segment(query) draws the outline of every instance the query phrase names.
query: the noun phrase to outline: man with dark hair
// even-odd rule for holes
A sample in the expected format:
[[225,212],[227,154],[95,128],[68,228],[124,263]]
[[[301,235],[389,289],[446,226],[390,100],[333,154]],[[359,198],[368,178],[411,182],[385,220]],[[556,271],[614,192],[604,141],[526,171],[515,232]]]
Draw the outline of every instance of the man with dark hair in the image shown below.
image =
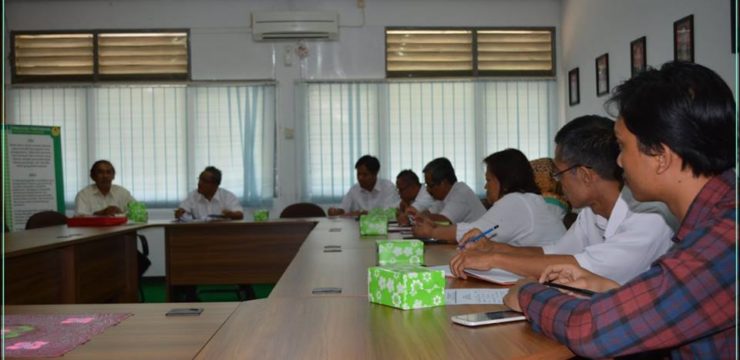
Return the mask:
[[343,199],[339,208],[329,208],[327,213],[331,216],[343,215],[343,214],[356,216],[365,213],[375,208],[395,208],[399,202],[399,198],[394,185],[390,180],[377,178],[380,170],[380,162],[376,157],[369,155],[364,155],[356,162],[355,166],[358,183],[352,186]]
[[417,221],[421,222],[425,221],[457,223],[462,222],[472,222],[480,218],[486,211],[480,200],[469,186],[462,182],[458,182],[454,169],[451,163],[447,158],[441,157],[430,161],[423,169],[426,185],[426,189],[433,198],[442,202],[439,211],[432,213],[427,211],[417,216]]
[[640,203],[634,200],[628,188],[623,187],[621,173],[616,163],[619,150],[614,133],[614,122],[608,118],[592,115],[576,118],[561,128],[556,135],[555,166],[557,172],[552,176],[561,183],[564,193],[574,208],[582,208],[575,222],[565,234],[553,244],[540,247],[518,247],[496,242],[483,242],[451,259],[451,270],[455,275],[465,278],[464,268],[487,270],[494,267],[531,277],[538,277],[547,265],[564,263],[577,265],[623,284],[647,269],[654,260],[665,253],[671,245],[670,239],[675,221],[662,203]]
[[409,222],[409,216],[414,216],[417,212],[427,210],[439,206],[439,202],[432,198],[431,196],[421,184],[417,175],[410,169],[400,171],[396,179],[396,188],[401,200],[399,204],[398,221],[400,225],[407,225]]
[[237,197],[229,191],[220,187],[222,174],[220,170],[212,166],[208,166],[200,175],[197,190],[191,192],[175,211],[175,218],[180,219],[186,216],[190,219],[203,219],[223,217],[234,220],[239,220],[243,219],[243,209]]
[[647,270],[622,286],[610,280],[573,265],[555,265],[545,270],[539,281],[550,280],[603,293],[588,299],[575,298],[535,283],[513,287],[504,302],[515,310],[523,310],[535,330],[564,343],[577,354],[584,357],[605,358],[642,353],[641,358],[671,357],[705,359],[734,358],[736,349],[736,229],[737,225],[735,155],[735,104],[731,90],[714,72],[698,64],[669,62],[659,70],[650,69],[618,86],[610,101],[618,106],[619,115],[615,130],[621,151],[618,160],[625,173],[625,179],[637,199],[663,201],[682,224],[673,239],[675,246]]
[[106,160],[98,160],[92,166],[90,172],[90,177],[96,183],[90,185],[79,191],[75,199],[75,214],[83,216],[87,215],[106,216],[111,216],[126,213],[128,204],[135,201],[129,191],[120,186],[111,183],[115,178],[115,169],[110,161]]

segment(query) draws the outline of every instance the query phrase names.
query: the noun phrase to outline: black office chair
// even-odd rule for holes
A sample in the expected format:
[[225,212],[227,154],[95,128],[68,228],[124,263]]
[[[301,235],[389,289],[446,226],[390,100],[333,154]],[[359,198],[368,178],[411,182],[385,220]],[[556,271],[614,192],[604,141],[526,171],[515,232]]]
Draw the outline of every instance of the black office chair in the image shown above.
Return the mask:
[[59,212],[55,211],[47,210],[49,211],[43,211],[33,214],[27,221],[25,228],[26,230],[46,227],[60,225],[66,225],[68,218],[63,214]]
[[293,218],[316,217],[326,217],[326,214],[322,208],[315,204],[311,203],[297,203],[290,205],[283,210],[280,215],[280,218]]

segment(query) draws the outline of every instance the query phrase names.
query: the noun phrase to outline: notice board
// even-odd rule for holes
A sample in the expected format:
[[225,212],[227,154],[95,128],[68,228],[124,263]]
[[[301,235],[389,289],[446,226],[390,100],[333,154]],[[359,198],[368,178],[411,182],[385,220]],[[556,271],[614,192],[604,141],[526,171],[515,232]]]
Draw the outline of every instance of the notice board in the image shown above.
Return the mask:
[[65,209],[61,148],[61,127],[52,126],[4,125],[4,176],[3,181],[5,194],[4,201],[4,212],[5,224],[12,230],[24,230],[26,222],[30,216],[40,211],[53,210],[64,213]]

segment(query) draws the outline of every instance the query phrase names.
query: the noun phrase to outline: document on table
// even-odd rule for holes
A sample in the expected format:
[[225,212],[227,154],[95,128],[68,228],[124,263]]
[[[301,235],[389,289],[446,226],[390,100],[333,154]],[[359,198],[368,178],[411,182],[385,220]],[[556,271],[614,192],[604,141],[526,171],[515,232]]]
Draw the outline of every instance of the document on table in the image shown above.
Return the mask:
[[463,289],[445,289],[446,305],[482,304],[503,304],[503,298],[509,290],[507,289],[470,289],[467,288]]
[[[513,284],[522,277],[504,270],[495,268],[487,271],[483,271],[470,269],[466,269],[465,272],[473,277],[486,281],[502,285],[511,285]],[[453,276],[448,265],[440,265],[438,266],[430,266],[429,269],[436,270],[444,270],[447,277],[453,277]]]

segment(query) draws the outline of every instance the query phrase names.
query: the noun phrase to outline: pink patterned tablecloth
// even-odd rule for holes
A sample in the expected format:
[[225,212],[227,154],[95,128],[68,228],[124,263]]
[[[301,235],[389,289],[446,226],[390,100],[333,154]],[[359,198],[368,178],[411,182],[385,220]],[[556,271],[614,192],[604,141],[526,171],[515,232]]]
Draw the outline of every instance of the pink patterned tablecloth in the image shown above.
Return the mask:
[[4,353],[5,357],[58,357],[70,351],[89,340],[109,327],[116,325],[133,314],[127,313],[97,313],[95,314],[56,315],[6,315],[3,327]]

